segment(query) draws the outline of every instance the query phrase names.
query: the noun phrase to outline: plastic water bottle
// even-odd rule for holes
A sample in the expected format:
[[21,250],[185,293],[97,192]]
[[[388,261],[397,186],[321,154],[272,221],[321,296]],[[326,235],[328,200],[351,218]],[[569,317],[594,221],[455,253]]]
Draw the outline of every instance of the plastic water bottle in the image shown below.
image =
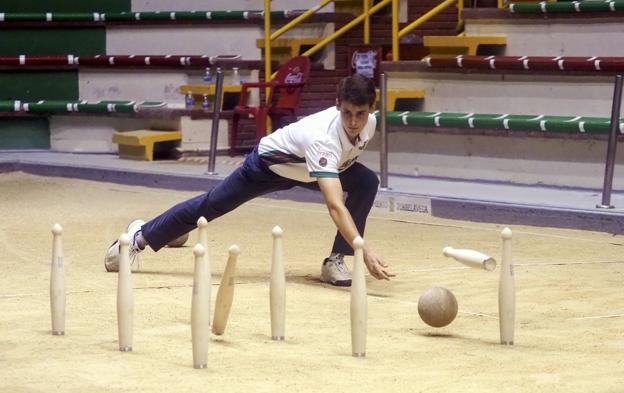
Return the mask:
[[193,95],[191,91],[188,91],[185,97],[185,105],[187,109],[192,109],[195,103]]
[[233,71],[231,79],[231,85],[238,85],[242,82],[240,81],[239,68],[237,67],[233,67],[232,70]]
[[203,94],[202,104],[201,105],[202,109],[207,110],[209,109],[210,105],[209,98],[207,94]]
[[209,84],[212,83],[212,78],[211,69],[210,67],[206,67],[204,76],[203,77],[203,81]]

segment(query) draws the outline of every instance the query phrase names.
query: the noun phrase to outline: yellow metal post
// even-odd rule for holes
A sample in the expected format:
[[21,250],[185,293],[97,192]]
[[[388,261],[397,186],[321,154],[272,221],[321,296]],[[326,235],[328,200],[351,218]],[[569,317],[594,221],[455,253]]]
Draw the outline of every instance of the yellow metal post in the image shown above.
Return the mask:
[[398,20],[399,16],[398,8],[398,0],[392,0],[392,53],[393,61],[399,61],[399,24]]
[[[270,81],[272,72],[271,67],[271,42],[270,38],[271,34],[271,0],[264,0],[264,32],[265,54],[265,80],[266,82]],[[268,98],[270,90],[268,87],[265,91],[265,98],[268,103]]]
[[[271,59],[271,43],[270,39],[271,33],[271,8],[270,4],[271,0],[264,0],[264,7],[265,11],[264,20],[264,26],[265,56],[265,82],[269,82],[272,78]],[[272,126],[270,123],[270,118],[267,116],[266,122],[267,126],[267,134],[271,133]],[[270,88],[265,88],[265,102],[269,105],[269,100]]]
[[462,18],[462,13],[464,6],[464,0],[457,0],[458,20],[457,29],[456,29],[459,34],[462,34],[464,30],[464,22]]
[[370,4],[370,0],[363,0],[363,13],[365,14],[364,25],[364,44],[370,44],[370,16],[369,12]]

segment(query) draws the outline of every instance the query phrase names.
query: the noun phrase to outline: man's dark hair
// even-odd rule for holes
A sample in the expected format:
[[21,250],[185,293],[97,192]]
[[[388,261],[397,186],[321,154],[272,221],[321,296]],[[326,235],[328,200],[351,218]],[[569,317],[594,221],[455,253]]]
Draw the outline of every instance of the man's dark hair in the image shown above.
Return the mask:
[[354,74],[354,75],[343,78],[339,83],[337,91],[337,98],[340,103],[347,102],[359,106],[366,105],[371,106],[375,104],[376,96],[375,87],[373,81],[358,74]]

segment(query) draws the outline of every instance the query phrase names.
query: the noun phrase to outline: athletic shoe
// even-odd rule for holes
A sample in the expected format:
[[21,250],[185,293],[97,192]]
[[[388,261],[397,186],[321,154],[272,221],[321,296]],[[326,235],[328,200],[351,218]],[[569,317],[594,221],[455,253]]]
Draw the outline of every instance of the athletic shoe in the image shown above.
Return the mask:
[[[136,245],[134,240],[135,236],[145,222],[141,220],[134,220],[128,225],[127,232],[131,240],[129,252],[131,266],[133,266],[138,257],[138,255],[142,250]],[[107,272],[118,272],[119,268],[119,241],[115,240],[111,245],[108,250],[105,257],[105,268]]]
[[341,286],[346,287],[351,286],[352,277],[351,273],[345,265],[344,262],[344,258],[343,254],[337,254],[333,254],[329,257],[324,259],[321,271],[321,281],[336,286]]

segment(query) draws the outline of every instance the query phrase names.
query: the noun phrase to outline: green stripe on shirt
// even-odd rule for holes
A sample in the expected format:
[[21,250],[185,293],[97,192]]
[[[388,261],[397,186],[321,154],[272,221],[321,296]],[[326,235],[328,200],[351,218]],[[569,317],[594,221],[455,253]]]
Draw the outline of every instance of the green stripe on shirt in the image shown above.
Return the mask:
[[311,172],[309,173],[310,177],[315,177],[319,178],[323,177],[328,178],[337,178],[339,177],[338,173],[332,172]]

